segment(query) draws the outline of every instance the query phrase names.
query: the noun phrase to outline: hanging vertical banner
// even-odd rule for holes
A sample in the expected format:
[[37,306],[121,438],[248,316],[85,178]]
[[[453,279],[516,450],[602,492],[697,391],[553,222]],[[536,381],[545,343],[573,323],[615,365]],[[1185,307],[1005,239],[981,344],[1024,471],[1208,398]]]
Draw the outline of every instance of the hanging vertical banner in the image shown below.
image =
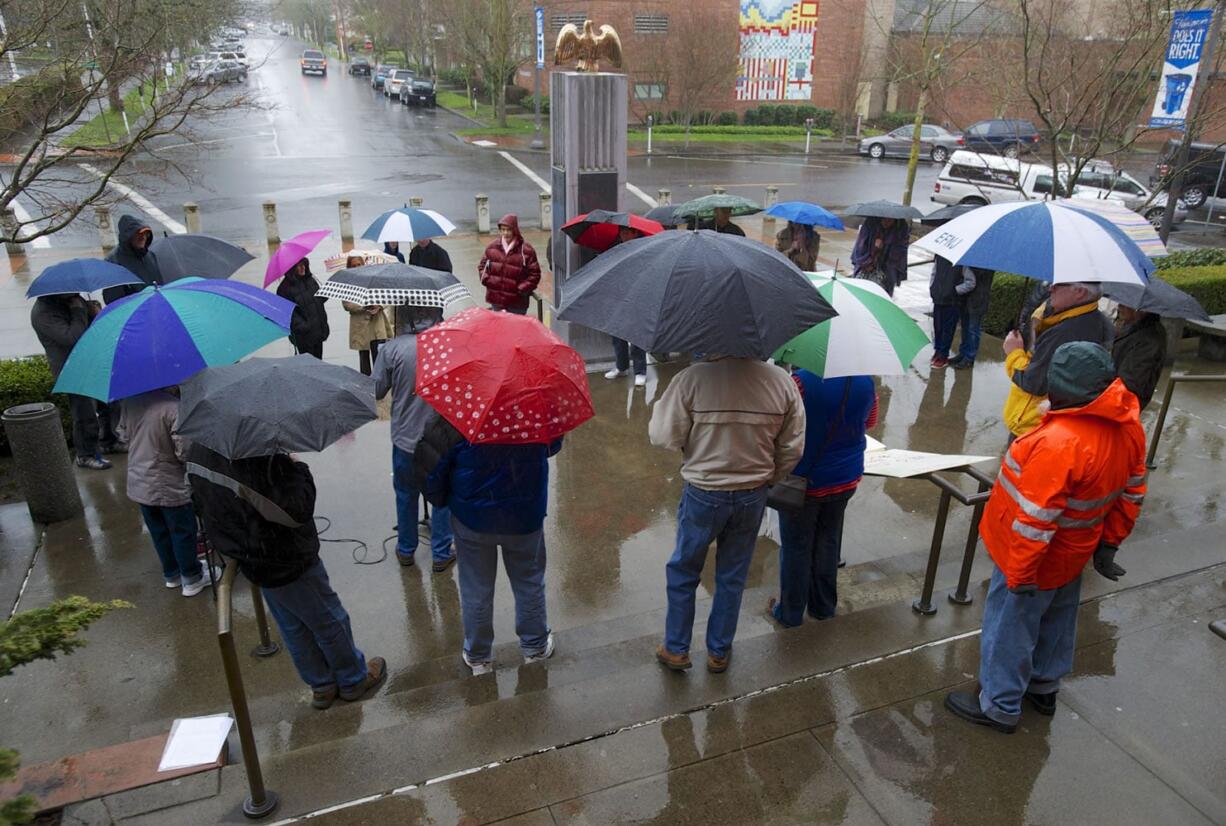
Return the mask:
[[1186,122],[1195,84],[1207,41],[1207,35],[1213,10],[1176,11],[1173,16],[1170,36],[1149,125],[1155,127],[1183,129]]
[[535,7],[536,40],[536,65],[537,69],[545,69],[545,49],[544,26],[544,9],[541,7]]

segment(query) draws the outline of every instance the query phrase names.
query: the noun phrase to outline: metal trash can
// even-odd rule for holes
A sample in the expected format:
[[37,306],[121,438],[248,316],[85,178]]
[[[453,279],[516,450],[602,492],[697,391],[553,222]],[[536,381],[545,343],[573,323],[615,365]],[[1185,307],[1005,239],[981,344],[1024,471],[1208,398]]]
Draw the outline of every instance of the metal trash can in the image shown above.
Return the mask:
[[59,411],[53,403],[40,402],[10,407],[0,416],[12,450],[17,478],[28,505],[31,516],[36,522],[51,523],[68,519],[82,512],[83,508],[66,442]]

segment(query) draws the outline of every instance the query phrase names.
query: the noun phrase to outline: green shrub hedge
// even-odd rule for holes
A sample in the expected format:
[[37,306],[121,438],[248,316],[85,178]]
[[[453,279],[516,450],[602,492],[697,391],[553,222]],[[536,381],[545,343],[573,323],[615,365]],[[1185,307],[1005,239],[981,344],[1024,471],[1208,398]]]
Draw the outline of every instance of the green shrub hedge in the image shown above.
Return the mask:
[[1032,279],[1005,273],[997,273],[993,279],[990,304],[982,323],[982,331],[993,336],[1003,336],[1011,327],[1015,326],[1024,299],[1036,282]]
[[[693,134],[761,135],[802,136],[806,133],[804,127],[786,126],[752,126],[696,125],[691,127],[689,131]],[[686,127],[676,124],[655,125],[654,131],[656,135],[669,134],[685,134]]]
[[84,92],[79,76],[54,65],[49,65],[36,72],[0,86],[0,146],[11,147],[26,129],[40,122],[58,108],[73,105]]
[[1166,256],[1154,259],[1155,267],[1160,270],[1221,265],[1226,265],[1226,249],[1220,248],[1200,248],[1176,251]]
[[735,112],[723,111],[718,114],[714,124],[721,126],[736,126],[739,122],[737,114]]
[[[46,401],[54,402],[59,409],[66,437],[70,442],[72,429],[67,397],[62,394],[51,393],[54,382],[46,359],[43,355],[30,358],[0,361],[0,412],[16,405]],[[6,432],[0,426],[0,454],[9,455],[10,449]]]
[[803,128],[806,120],[812,118],[816,129],[830,129],[835,125],[836,113],[830,109],[820,109],[810,104],[792,105],[781,105],[765,104],[753,109],[746,110],[743,117],[743,126],[798,126]]
[[897,112],[884,112],[871,120],[871,124],[888,132],[905,125],[914,124],[915,112],[907,112],[899,111]]
[[[1195,297],[1210,315],[1214,315],[1226,313],[1226,260],[1222,264],[1211,266],[1190,266],[1174,268],[1165,268],[1160,270],[1160,278]],[[1203,252],[1224,252],[1221,250],[1203,250]]]

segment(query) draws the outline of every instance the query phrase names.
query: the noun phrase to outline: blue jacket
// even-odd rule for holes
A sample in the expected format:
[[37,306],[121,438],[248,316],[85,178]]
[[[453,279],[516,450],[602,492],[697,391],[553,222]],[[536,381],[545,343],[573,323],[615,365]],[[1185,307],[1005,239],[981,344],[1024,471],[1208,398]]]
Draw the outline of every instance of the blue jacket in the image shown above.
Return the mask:
[[867,376],[860,376],[823,379],[803,369],[794,374],[802,386],[802,394],[806,415],[806,433],[804,454],[793,472],[808,479],[808,489],[812,490],[851,483],[863,475],[866,423],[874,405],[876,394],[873,380]]
[[475,445],[463,439],[448,450],[429,473],[424,491],[430,501],[445,501],[455,518],[471,530],[482,533],[521,535],[541,530],[546,512],[548,485],[548,458],[560,451],[562,439],[548,445]]

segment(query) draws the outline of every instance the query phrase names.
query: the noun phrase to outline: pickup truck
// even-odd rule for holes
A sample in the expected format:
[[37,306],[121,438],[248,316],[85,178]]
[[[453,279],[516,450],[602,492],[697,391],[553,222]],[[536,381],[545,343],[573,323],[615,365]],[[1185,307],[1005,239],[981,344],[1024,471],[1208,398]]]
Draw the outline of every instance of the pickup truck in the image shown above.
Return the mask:
[[325,55],[321,51],[308,49],[303,52],[300,62],[301,72],[304,76],[309,73],[317,73],[325,77],[327,73],[327,60]]

